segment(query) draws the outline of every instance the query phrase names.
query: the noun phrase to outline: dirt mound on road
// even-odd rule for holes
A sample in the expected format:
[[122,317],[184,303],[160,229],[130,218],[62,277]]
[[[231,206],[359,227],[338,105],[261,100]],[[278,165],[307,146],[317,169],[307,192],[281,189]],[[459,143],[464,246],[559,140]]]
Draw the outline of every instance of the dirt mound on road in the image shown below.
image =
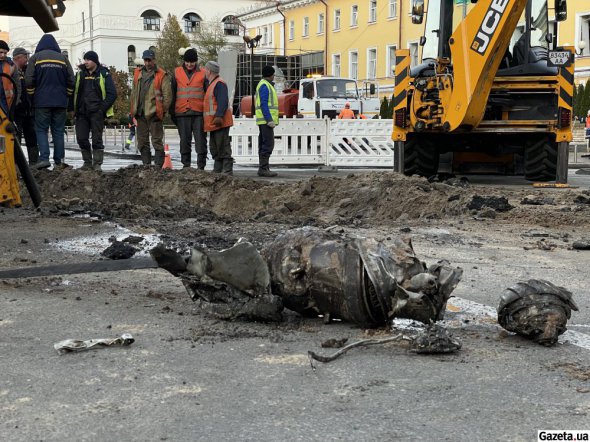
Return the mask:
[[[100,174],[69,169],[59,172],[41,171],[36,174],[44,199],[41,209],[50,213],[95,212],[106,218],[147,219],[182,219],[278,222],[289,224],[331,224],[396,225],[412,220],[422,220],[477,216],[479,212],[468,208],[473,199],[492,196],[505,197],[515,208],[506,212],[494,212],[493,218],[519,223],[564,225],[587,224],[589,205],[574,202],[583,192],[576,190],[558,190],[551,193],[553,204],[538,206],[520,203],[534,191],[486,186],[456,187],[441,183],[430,183],[423,178],[407,177],[391,172],[352,173],[344,177],[316,176],[297,182],[283,183],[224,176],[196,170],[164,171],[142,166],[134,166],[111,173]],[[493,212],[494,208],[481,208]]]

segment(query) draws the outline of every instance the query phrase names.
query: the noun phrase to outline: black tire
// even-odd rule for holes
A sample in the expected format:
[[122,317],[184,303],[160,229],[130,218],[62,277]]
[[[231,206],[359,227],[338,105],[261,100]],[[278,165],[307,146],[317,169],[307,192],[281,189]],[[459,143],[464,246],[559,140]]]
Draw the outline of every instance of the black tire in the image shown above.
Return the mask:
[[557,143],[553,141],[548,137],[544,137],[535,140],[525,148],[524,157],[524,161],[525,179],[532,181],[551,181],[556,179],[557,167]]
[[417,175],[427,177],[434,175],[438,172],[439,162],[439,154],[438,150],[432,141],[427,140],[423,137],[409,137],[404,144],[404,175]]

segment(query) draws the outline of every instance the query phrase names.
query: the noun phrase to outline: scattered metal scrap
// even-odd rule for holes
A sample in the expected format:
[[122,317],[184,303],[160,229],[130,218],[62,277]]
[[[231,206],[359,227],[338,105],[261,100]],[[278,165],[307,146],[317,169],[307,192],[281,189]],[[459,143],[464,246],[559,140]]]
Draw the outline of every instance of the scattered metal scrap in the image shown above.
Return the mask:
[[390,245],[370,238],[352,238],[309,227],[286,231],[280,235],[259,253],[251,243],[241,240],[228,250],[210,251],[193,248],[188,261],[172,250],[159,247],[152,250],[151,254],[161,267],[180,277],[192,298],[198,301],[205,310],[220,318],[279,321],[284,307],[307,316],[321,316],[354,322],[365,327],[385,325],[392,317],[408,318],[428,323],[442,319],[448,298],[462,277],[462,269],[453,267],[445,260],[428,267],[416,257],[409,238],[395,238]]
[[526,282],[520,282],[505,290],[501,297],[500,303],[498,307],[498,323],[508,331],[514,332],[545,346],[554,345],[558,340],[558,336],[565,332],[567,320],[571,317],[571,310],[579,310],[572,298],[572,293],[562,287],[558,287],[547,281],[532,279]]
[[126,333],[114,338],[98,339],[82,340],[70,339],[59,342],[53,345],[55,349],[59,354],[63,354],[71,352],[78,352],[98,348],[110,346],[130,346],[134,341],[133,335]]
[[461,349],[462,344],[446,329],[433,324],[427,327],[423,330],[412,336],[401,334],[397,334],[390,337],[378,339],[367,339],[352,343],[342,348],[335,353],[329,356],[320,355],[312,351],[308,351],[308,355],[313,369],[312,359],[325,363],[333,361],[351,349],[356,347],[383,344],[398,341],[405,340],[409,341],[409,350],[415,353],[422,354],[431,354],[452,353]]

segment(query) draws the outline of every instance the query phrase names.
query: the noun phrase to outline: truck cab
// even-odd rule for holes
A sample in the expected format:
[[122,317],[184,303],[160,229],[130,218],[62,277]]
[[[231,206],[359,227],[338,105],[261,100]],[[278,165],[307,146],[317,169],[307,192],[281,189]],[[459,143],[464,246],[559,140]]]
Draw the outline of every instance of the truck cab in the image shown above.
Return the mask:
[[[335,119],[344,107],[346,102],[350,102],[350,107],[356,115],[362,114],[368,118],[378,117],[380,104],[378,97],[368,96],[358,89],[357,81],[353,79],[337,77],[317,76],[313,76],[299,81],[299,85],[297,87],[299,91],[298,108],[298,117],[303,118],[326,118]],[[374,91],[375,87],[370,90]]]

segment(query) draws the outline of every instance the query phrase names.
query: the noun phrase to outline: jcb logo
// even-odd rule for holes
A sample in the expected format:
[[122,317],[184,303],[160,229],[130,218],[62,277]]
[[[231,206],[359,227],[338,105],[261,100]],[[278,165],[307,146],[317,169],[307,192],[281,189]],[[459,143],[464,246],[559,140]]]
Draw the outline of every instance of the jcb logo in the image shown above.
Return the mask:
[[494,34],[497,29],[503,15],[510,0],[493,0],[475,37],[470,48],[481,55],[484,55],[489,46],[491,40]]

